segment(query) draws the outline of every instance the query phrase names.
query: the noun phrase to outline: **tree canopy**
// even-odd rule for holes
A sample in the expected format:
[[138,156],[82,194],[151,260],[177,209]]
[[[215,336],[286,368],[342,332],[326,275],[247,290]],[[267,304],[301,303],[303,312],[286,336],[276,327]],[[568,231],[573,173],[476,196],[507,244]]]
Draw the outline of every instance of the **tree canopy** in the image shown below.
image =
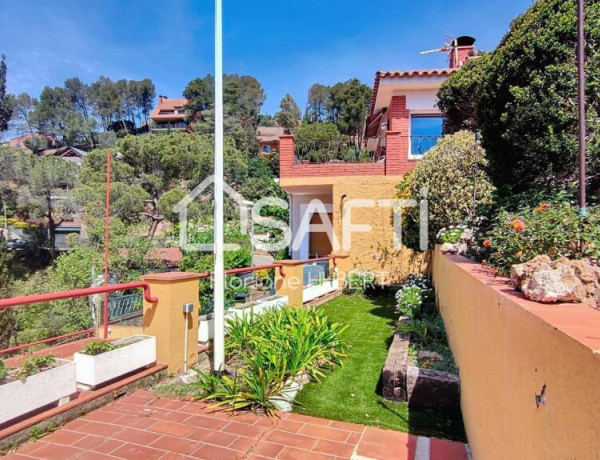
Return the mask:
[[[577,45],[577,19],[576,2],[565,2],[557,0],[539,0],[513,21],[509,31],[495,50],[481,62],[467,65],[448,80],[440,93],[440,105],[449,119],[448,127],[475,125],[481,130],[483,144],[488,154],[490,176],[502,194],[507,195],[527,191],[542,191],[574,183],[578,172],[577,153],[578,142],[576,49]],[[598,88],[600,77],[600,49],[596,45],[600,38],[600,3],[586,2],[586,44],[588,160],[589,187],[595,191],[600,184],[600,171],[599,138],[595,135],[599,122],[600,95]],[[475,120],[471,123],[465,113],[475,106]]]
[[6,59],[3,54],[0,60],[0,133],[8,128],[8,123],[11,117],[12,113],[12,109],[9,97],[6,91],[6,82],[7,70]]
[[300,125],[301,112],[299,106],[290,94],[286,94],[280,103],[280,110],[276,113],[274,117],[279,126],[283,127],[287,132],[291,132]]

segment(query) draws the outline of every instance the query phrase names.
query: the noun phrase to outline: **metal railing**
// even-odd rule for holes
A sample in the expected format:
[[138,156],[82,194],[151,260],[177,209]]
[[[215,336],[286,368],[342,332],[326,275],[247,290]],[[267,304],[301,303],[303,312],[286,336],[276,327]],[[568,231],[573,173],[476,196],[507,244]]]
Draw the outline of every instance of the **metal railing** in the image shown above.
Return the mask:
[[150,124],[150,130],[152,131],[165,130],[184,130],[188,128],[188,127],[187,123],[182,122],[174,123],[155,123],[157,122]]
[[[96,287],[79,289],[11,298],[5,299],[0,299],[0,310],[16,308],[38,303],[77,298],[126,290],[142,288],[144,297],[147,302],[154,303],[158,302],[157,298],[150,295],[150,285],[145,282],[131,282],[129,283],[115,284]],[[0,354],[12,353],[27,348],[38,345],[42,345],[78,337],[90,337],[94,335],[94,328],[89,328],[82,330],[43,339],[14,346],[0,350]],[[106,330],[107,323],[105,323],[105,336],[107,335]]]

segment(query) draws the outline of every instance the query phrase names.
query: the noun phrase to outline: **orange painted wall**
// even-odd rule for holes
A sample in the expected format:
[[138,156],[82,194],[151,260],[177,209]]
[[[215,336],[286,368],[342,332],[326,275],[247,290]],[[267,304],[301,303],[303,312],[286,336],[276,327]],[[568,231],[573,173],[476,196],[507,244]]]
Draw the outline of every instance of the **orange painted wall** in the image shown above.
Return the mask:
[[[439,307],[445,323],[451,348],[460,369],[462,410],[469,443],[475,459],[597,459],[600,451],[600,354],[600,312],[580,304],[545,305],[529,301],[510,287],[504,279],[490,277],[479,265],[459,256],[445,256],[436,251],[433,262],[433,273]],[[544,403],[536,406],[536,397],[540,398],[543,392]]]

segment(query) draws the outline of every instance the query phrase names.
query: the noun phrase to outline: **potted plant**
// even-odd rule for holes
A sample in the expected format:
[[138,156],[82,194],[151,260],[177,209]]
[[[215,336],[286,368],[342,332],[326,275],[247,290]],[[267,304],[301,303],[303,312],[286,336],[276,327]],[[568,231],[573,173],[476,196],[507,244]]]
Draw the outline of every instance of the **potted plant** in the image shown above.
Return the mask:
[[112,342],[102,341],[89,342],[81,352],[75,353],[74,358],[76,365],[77,383],[83,386],[92,388],[119,377],[147,366],[156,362],[156,337],[139,334]]
[[45,406],[56,403],[60,403],[77,391],[75,377],[75,363],[50,356],[29,357],[19,369],[8,369],[0,359],[0,424]]

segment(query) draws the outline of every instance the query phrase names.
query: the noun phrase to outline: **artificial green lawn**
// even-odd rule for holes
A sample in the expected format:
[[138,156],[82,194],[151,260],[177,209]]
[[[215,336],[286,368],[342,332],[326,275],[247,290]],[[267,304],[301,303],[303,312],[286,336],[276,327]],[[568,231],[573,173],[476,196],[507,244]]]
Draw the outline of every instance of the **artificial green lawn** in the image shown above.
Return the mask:
[[460,440],[465,440],[464,430],[460,414],[448,414],[436,412],[420,412],[408,409],[407,404],[387,401],[382,398],[380,376],[393,335],[392,327],[398,316],[391,297],[377,297],[367,298],[346,295],[335,298],[321,307],[326,311],[329,320],[349,325],[343,334],[350,346],[347,357],[343,361],[343,367],[339,367],[328,373],[321,383],[308,383],[298,395],[295,412],[320,417],[375,426],[418,434]]

